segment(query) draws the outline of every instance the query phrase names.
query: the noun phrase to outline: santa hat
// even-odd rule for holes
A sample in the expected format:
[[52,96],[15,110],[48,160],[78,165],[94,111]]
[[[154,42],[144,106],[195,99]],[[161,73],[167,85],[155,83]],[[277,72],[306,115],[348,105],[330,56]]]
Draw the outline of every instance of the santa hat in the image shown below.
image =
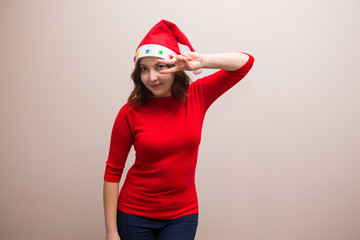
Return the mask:
[[178,43],[188,46],[193,53],[195,51],[188,39],[180,29],[173,23],[166,20],[162,20],[152,28],[147,34],[141,42],[136,50],[136,54],[134,58],[135,64],[141,57],[150,57],[148,56],[157,57],[168,60],[173,58],[177,55],[181,54]]

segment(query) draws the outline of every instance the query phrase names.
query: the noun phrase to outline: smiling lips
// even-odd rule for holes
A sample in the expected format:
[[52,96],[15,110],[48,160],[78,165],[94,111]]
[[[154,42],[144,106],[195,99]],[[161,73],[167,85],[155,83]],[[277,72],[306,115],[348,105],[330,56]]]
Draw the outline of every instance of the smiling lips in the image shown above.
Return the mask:
[[163,84],[160,83],[158,84],[151,85],[152,88],[158,88]]

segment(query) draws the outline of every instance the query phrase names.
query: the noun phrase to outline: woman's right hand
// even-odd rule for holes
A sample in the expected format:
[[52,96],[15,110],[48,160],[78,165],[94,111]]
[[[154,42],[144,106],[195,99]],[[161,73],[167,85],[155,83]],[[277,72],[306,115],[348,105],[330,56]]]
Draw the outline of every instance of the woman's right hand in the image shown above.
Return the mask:
[[120,238],[117,232],[113,232],[115,233],[106,233],[106,240],[120,240]]

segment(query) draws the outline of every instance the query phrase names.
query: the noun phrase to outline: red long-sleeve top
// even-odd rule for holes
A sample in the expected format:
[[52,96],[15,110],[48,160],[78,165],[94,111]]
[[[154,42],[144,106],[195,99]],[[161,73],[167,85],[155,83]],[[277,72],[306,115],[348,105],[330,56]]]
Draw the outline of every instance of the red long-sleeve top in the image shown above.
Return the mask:
[[253,65],[254,59],[250,54],[249,59],[244,66],[234,71],[219,70],[213,74],[202,78],[190,84],[187,94],[186,101],[179,101],[172,97],[152,98],[143,106],[138,108],[129,108],[127,103],[121,108],[115,120],[112,131],[108,158],[106,165],[104,180],[110,182],[119,182],[122,174],[129,151],[134,145],[135,155],[135,162],[129,170],[119,195],[118,204],[118,209],[126,213],[154,219],[171,219],[189,214],[198,213],[198,202],[195,184],[195,172],[203,122],[207,108],[221,95],[241,80],[246,75]]

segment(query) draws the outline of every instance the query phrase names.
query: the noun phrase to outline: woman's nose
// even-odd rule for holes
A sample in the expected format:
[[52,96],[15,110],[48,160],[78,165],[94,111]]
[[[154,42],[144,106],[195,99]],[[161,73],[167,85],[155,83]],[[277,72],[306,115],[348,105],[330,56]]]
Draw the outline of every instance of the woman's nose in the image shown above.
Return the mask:
[[149,79],[151,81],[156,81],[158,76],[158,72],[154,70],[150,70]]

